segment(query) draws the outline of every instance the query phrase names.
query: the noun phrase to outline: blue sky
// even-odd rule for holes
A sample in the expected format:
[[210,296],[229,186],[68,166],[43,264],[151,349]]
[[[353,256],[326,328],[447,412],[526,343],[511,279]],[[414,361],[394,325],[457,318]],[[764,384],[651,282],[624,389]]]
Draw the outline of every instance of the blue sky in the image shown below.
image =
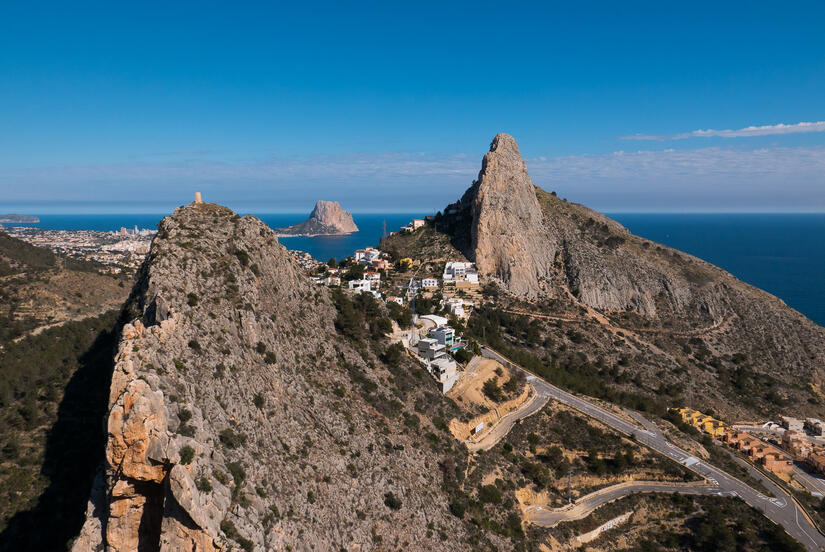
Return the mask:
[[502,130],[516,136],[536,185],[605,211],[825,211],[825,119],[825,3],[670,3],[410,3],[330,2],[283,7],[271,3],[153,2],[0,3],[0,210],[141,210],[159,212],[190,200],[194,191],[243,211],[308,211],[316,199],[336,199],[352,211],[431,211],[458,197],[476,175],[493,134]]

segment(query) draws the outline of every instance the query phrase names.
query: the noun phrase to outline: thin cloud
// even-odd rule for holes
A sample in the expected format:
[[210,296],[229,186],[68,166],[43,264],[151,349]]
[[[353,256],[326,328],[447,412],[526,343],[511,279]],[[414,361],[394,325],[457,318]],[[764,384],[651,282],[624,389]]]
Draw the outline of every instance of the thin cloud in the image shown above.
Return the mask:
[[722,130],[708,129],[700,129],[689,132],[674,134],[638,134],[619,137],[623,140],[659,141],[670,140],[680,140],[694,138],[706,138],[711,137],[734,138],[793,134],[804,133],[825,132],[825,121],[817,122],[801,122],[794,124],[783,124],[756,126],[750,126],[735,130],[729,129]]
[[[254,205],[259,210],[309,209],[316,199],[334,199],[344,202],[350,210],[378,210],[419,209],[422,213],[436,210],[457,199],[476,177],[481,164],[479,154],[372,153],[359,153],[297,157],[270,157],[244,161],[219,159],[166,159],[149,162],[6,169],[0,167],[0,185],[4,203],[47,197],[57,200],[83,201],[93,194],[102,201],[133,201],[137,198],[152,198],[162,201],[187,202],[194,190],[202,191],[209,200],[234,205]],[[596,209],[616,212],[623,210],[808,210],[825,211],[825,146],[799,147],[773,147],[745,150],[727,147],[710,147],[688,150],[648,150],[554,157],[540,156],[525,159],[534,184]]]

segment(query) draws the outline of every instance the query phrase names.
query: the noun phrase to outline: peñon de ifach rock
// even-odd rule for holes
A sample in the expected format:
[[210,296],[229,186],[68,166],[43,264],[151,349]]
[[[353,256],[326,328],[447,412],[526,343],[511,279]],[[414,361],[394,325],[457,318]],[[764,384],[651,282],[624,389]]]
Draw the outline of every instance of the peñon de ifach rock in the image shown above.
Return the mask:
[[309,236],[350,234],[358,231],[351,214],[343,210],[338,202],[318,200],[308,220],[289,227],[275,229],[276,234],[285,236],[296,235]]
[[435,460],[416,434],[387,421],[388,412],[408,407],[391,398],[387,381],[393,379],[373,354],[337,332],[334,323],[338,314],[327,289],[315,286],[301,271],[265,224],[252,216],[241,217],[215,204],[200,203],[182,207],[163,220],[126,308],[131,320],[122,329],[109,396],[105,458],[89,504],[86,522],[72,549],[78,552],[101,549],[113,551],[156,550],[373,550],[380,541],[393,548],[446,550],[459,549],[465,525],[450,513]]

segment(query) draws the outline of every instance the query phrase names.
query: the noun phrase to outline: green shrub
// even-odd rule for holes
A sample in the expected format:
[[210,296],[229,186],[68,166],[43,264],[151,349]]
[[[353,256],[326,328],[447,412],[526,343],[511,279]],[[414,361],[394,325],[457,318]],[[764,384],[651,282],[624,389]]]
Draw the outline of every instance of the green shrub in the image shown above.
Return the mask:
[[239,249],[234,250],[234,254],[237,258],[242,266],[245,267],[249,265],[249,256],[246,251]]
[[188,305],[193,307],[197,305],[199,300],[199,299],[198,295],[193,292],[191,292],[187,294],[187,303]]
[[193,339],[188,342],[188,346],[196,352],[201,352],[202,348],[198,341]]
[[245,471],[241,463],[236,461],[226,464],[227,469],[231,474],[233,479],[236,486],[240,486],[241,483],[245,480],[246,476]]
[[226,428],[220,432],[219,437],[220,440],[227,448],[234,449],[244,445],[247,439],[245,435],[236,432],[230,428]]
[[478,497],[479,495],[479,500],[483,503],[500,504],[502,500],[501,493],[498,488],[493,485],[483,485],[479,490]]
[[195,455],[195,450],[191,446],[187,445],[180,450],[181,463],[187,465],[191,463]]
[[482,388],[484,395],[494,402],[500,402],[503,398],[503,393],[501,389],[498,384],[498,378],[494,377],[489,379],[485,381]]
[[211,483],[207,477],[202,476],[196,480],[196,487],[199,491],[204,492],[211,492],[213,489]]
[[186,367],[184,363],[178,359],[174,357],[173,362],[173,363],[176,369],[180,372],[184,372],[186,371]]
[[225,474],[222,472],[217,470],[213,470],[213,477],[223,485],[227,485],[229,481]]
[[389,492],[384,495],[385,499],[384,500],[384,504],[388,507],[393,510],[399,510],[402,506],[402,501],[398,498],[391,492]]

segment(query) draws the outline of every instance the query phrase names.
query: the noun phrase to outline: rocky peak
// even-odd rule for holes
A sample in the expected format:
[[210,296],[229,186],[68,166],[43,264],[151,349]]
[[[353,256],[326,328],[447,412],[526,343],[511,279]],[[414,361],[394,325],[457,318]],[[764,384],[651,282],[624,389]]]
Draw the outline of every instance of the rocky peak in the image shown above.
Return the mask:
[[343,210],[338,202],[318,200],[309,218],[311,218],[328,227],[337,229],[342,233],[349,233],[358,231],[357,227],[354,223],[352,216],[349,212]]
[[[422,476],[431,469],[432,458],[416,447],[412,435],[389,429],[387,418],[370,405],[389,405],[388,373],[375,374],[377,360],[335,331],[336,310],[327,289],[314,286],[265,224],[252,216],[240,217],[227,208],[207,203],[192,203],[162,221],[124,313],[131,320],[123,326],[115,358],[106,423],[108,431],[105,458],[88,507],[86,522],[72,549],[78,552],[102,549],[113,551],[152,550],[302,550],[373,549],[377,533],[408,542],[411,549],[455,549],[426,528],[435,511],[447,532],[463,534],[459,522],[447,514],[447,501],[436,478]],[[404,510],[394,511],[386,505],[387,492],[404,499]],[[368,387],[371,403],[358,390]]]
[[554,252],[545,249],[540,241],[543,225],[543,215],[531,180],[515,139],[509,135],[500,132],[494,137],[489,151],[484,157],[478,178],[471,190],[471,206],[472,218],[470,255],[475,261],[481,274],[498,278],[515,294],[535,297],[539,290],[539,278],[552,263]]
[[318,200],[310,215],[309,219],[298,224],[285,228],[276,229],[276,232],[282,235],[331,235],[346,234],[357,232],[358,228],[355,224],[350,213],[342,209],[339,202]]

